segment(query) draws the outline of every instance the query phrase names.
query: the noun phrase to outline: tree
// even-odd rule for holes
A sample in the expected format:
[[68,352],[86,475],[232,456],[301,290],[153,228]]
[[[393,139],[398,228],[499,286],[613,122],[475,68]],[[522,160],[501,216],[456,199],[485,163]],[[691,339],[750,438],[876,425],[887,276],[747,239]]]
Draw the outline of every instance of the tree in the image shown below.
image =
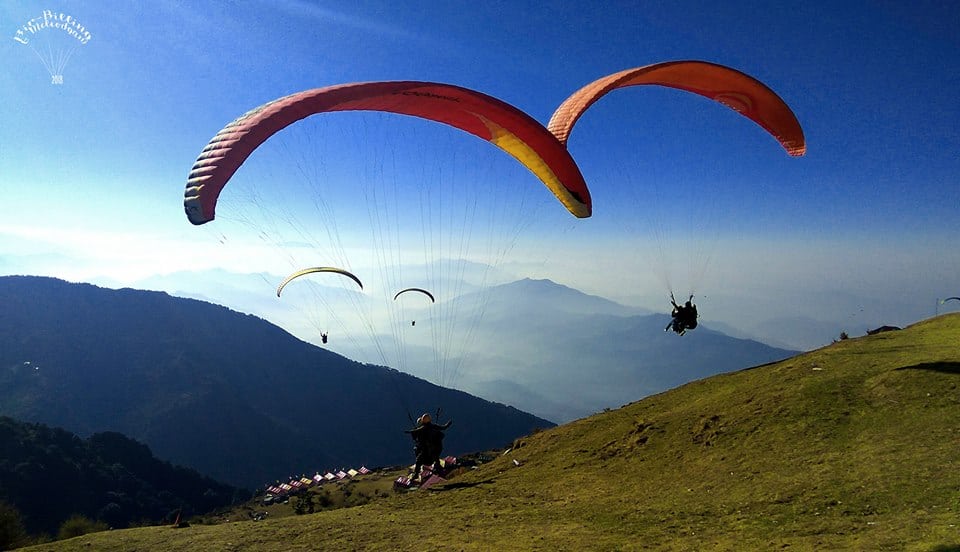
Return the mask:
[[0,550],[7,550],[17,548],[27,543],[27,534],[19,511],[13,506],[0,500]]
[[313,493],[308,491],[301,494],[297,497],[297,501],[295,505],[294,510],[297,515],[302,515],[308,513],[314,513],[315,509],[313,498]]

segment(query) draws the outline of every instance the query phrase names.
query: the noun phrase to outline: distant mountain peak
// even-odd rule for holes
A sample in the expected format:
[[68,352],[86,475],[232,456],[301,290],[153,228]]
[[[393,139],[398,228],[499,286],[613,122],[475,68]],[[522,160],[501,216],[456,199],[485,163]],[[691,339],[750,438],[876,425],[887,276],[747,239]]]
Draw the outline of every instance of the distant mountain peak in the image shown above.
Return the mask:
[[650,313],[646,309],[624,305],[597,295],[592,295],[549,279],[526,278],[496,286],[484,293],[489,293],[492,302],[510,303],[518,305],[523,304],[531,308],[536,308],[588,315],[599,314],[626,316]]

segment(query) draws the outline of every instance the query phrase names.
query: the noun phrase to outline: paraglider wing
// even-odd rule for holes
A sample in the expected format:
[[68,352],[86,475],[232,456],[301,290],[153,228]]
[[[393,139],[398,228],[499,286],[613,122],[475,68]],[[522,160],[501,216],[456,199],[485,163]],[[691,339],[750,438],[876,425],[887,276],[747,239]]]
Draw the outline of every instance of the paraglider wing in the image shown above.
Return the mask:
[[774,92],[763,83],[744,73],[721,65],[702,61],[670,61],[626,70],[603,77],[585,86],[573,94],[559,106],[551,118],[547,128],[565,145],[576,122],[590,106],[611,91],[628,86],[643,85],[658,85],[687,91],[709,98],[727,106],[753,121],[777,139],[790,156],[803,156],[806,150],[805,138],[799,122],[787,104]]
[[361,290],[363,289],[363,284],[354,274],[342,269],[334,267],[312,267],[295,272],[286,278],[277,288],[277,296],[280,297],[283,289],[288,283],[295,279],[308,274],[323,272],[328,272],[340,274],[348,277],[358,284]]
[[948,297],[950,298],[943,299],[941,302],[942,305],[948,301],[953,300],[960,301],[960,297]]
[[428,291],[424,289],[418,288],[407,288],[400,291],[395,294],[394,299],[395,300],[402,294],[408,292],[418,292],[426,295],[431,301],[431,303],[435,303],[435,299],[433,295]]
[[221,191],[241,165],[256,148],[276,133],[295,122],[315,114],[340,111],[378,111],[409,115],[449,125],[489,141],[517,159],[540,179],[571,213],[578,217],[589,217],[591,213],[590,195],[579,169],[562,144],[542,125],[524,112],[500,100],[472,90],[448,84],[408,81],[345,84],[304,91],[271,101],[244,114],[219,131],[200,154],[190,172],[185,192],[184,207],[190,223],[201,225],[214,219],[216,202]]

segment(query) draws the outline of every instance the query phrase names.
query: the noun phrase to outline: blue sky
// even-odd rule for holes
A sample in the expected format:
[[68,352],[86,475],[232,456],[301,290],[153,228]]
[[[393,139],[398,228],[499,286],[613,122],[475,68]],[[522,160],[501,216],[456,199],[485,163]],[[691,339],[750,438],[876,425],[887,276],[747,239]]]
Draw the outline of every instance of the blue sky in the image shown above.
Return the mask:
[[[216,246],[220,230],[191,227],[182,213],[182,190],[193,160],[216,131],[243,112],[277,97],[309,88],[367,80],[416,80],[448,82],[485,92],[519,107],[545,124],[560,101],[585,83],[617,70],[675,59],[701,59],[734,67],[764,81],[792,107],[806,132],[808,154],[791,159],[761,129],[727,109],[698,97],[667,89],[625,90],[603,99],[579,123],[569,147],[584,172],[594,198],[594,217],[576,222],[560,208],[543,207],[522,249],[506,264],[518,276],[547,277],[579,289],[635,305],[660,309],[665,293],[652,230],[678,236],[690,228],[708,236],[709,266],[696,291],[707,296],[703,317],[748,326],[759,317],[844,321],[869,306],[856,325],[905,324],[933,314],[935,299],[960,293],[960,254],[954,244],[960,225],[960,103],[960,38],[954,29],[960,8],[937,2],[618,2],[436,2],[407,5],[390,2],[5,2],[0,8],[0,166],[0,272],[132,284],[151,276],[187,269],[269,270],[256,254]],[[18,27],[47,10],[69,14],[91,31],[91,41],[77,49],[56,86],[31,50],[12,39]],[[343,164],[344,174],[358,174],[351,148],[324,150]],[[671,215],[680,208],[702,209],[690,225]],[[509,178],[533,178],[520,171]],[[303,145],[292,137],[288,149]]]

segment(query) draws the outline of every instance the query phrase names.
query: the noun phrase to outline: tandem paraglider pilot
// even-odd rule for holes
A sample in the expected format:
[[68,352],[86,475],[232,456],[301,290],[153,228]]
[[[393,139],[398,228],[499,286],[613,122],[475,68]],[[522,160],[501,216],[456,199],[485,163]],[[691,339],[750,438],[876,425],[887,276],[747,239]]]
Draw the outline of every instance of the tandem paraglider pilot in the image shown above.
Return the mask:
[[693,295],[692,294],[683,306],[679,306],[675,301],[673,294],[671,292],[671,303],[673,307],[671,322],[665,327],[664,331],[672,330],[679,335],[684,335],[687,330],[691,330],[696,328],[698,324],[698,314],[696,305],[692,304]]
[[420,476],[422,466],[431,466],[432,469],[436,469],[442,452],[443,445],[444,431],[450,427],[452,420],[442,425],[434,424],[429,413],[424,413],[417,421],[417,427],[404,431],[410,434],[414,442],[414,450],[416,457],[413,475],[410,477],[415,480]]

